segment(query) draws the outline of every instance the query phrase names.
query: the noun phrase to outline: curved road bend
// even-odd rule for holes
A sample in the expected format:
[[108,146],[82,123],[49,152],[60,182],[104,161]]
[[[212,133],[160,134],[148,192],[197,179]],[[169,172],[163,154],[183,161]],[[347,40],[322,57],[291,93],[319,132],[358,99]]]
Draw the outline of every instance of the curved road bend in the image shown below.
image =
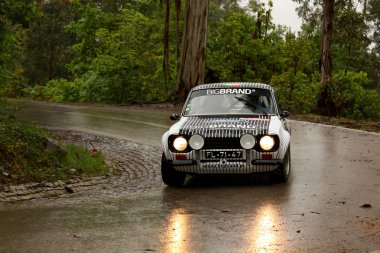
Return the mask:
[[[224,177],[193,177],[184,189],[167,188],[162,184],[149,191],[109,199],[74,203],[57,202],[55,206],[19,207],[13,205],[0,211],[0,252],[212,252],[374,252],[380,249],[380,135],[358,131],[299,122],[292,122],[292,173],[288,184],[269,184],[265,176],[228,178]],[[159,145],[161,134],[170,123],[167,119],[168,115],[109,109],[87,109],[79,107],[31,103],[19,113],[19,117],[35,120],[42,124],[57,127],[66,127],[91,130],[155,145]]]

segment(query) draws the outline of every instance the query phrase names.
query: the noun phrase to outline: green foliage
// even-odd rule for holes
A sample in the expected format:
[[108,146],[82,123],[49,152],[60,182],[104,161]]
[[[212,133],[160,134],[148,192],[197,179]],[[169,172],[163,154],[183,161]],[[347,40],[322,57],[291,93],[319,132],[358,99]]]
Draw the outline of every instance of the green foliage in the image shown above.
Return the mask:
[[3,98],[0,97],[0,120],[11,120],[15,118],[16,107],[13,105],[9,103]]
[[363,71],[364,68],[368,59],[367,51],[370,41],[367,37],[368,32],[368,28],[365,22],[364,15],[356,11],[356,7],[349,3],[340,2],[337,6],[337,10],[334,19],[334,26],[336,30],[334,33],[334,45],[333,56],[335,68],[345,70],[353,70],[358,72]]
[[31,123],[21,122],[16,121],[14,116],[16,108],[3,99],[0,99],[0,183],[6,183],[10,181],[17,183],[36,181],[54,181],[54,180],[71,178],[79,176],[89,176],[104,175],[107,171],[103,155],[99,152],[94,154],[83,148],[72,145],[69,145],[62,149],[57,148],[47,149],[47,137],[50,135],[40,128]]
[[27,27],[28,26],[28,22],[31,16],[33,16],[35,9],[34,11],[35,5],[35,1],[29,0],[2,0],[0,3],[0,19],[2,20],[6,19],[7,20],[13,24],[19,24],[23,26],[23,27]]
[[[162,65],[161,35],[157,34],[161,29],[157,22],[137,11],[132,9],[123,9],[117,14],[105,13],[93,6],[86,5],[81,19],[77,22],[70,25],[68,29],[76,33],[79,43],[73,46],[76,56],[70,67],[76,78],[72,83],[72,90],[78,83],[79,95],[77,101],[116,103],[126,103],[136,101],[164,101],[174,86],[170,90],[164,84],[161,71]],[[67,97],[63,96],[64,101]]]
[[75,34],[77,43],[73,47],[75,53],[75,57],[69,66],[70,70],[74,75],[79,76],[85,73],[90,69],[91,61],[101,50],[101,43],[100,38],[97,38],[96,33],[98,29],[105,29],[111,31],[115,30],[119,15],[110,13],[103,12],[101,9],[92,4],[86,4],[88,5],[78,6],[78,12],[82,13],[80,19],[67,25],[66,28],[71,33]]
[[283,70],[280,74],[276,73],[272,75],[271,83],[275,88],[281,104],[287,110],[300,113],[308,113],[313,111],[316,109],[317,95],[319,94],[320,84],[320,76],[317,71],[318,69],[318,62],[314,60],[319,54],[319,50],[315,45],[314,41],[309,38],[305,32],[301,32],[297,37],[291,32],[287,31],[285,35],[285,41],[281,51],[279,52],[278,56],[283,59]]
[[375,27],[375,29],[373,29],[373,33],[371,37],[371,40],[373,44],[373,49],[379,56],[380,48],[380,30],[377,28],[380,27],[380,2],[377,0],[368,0],[368,7],[369,11],[367,16],[372,23],[373,23],[373,27]]
[[295,76],[293,71],[289,71],[282,74],[273,76],[271,82],[276,91],[279,101],[280,105],[285,109],[294,112],[304,113],[308,113],[314,110],[316,106],[317,96],[319,89],[319,75],[316,73],[311,81],[305,73],[298,72]]
[[94,155],[86,149],[70,145],[61,150],[57,149],[49,150],[45,147],[47,134],[41,129],[30,123],[24,123],[13,120],[5,119],[0,119],[0,183],[12,181],[18,183],[33,181],[51,181],[76,177],[81,176],[104,175],[107,171],[102,154],[98,153]]
[[[172,99],[175,95],[178,63],[177,36],[181,39],[185,6],[181,6],[179,33],[176,34],[176,11],[170,12],[169,41],[170,49],[168,83],[165,82],[163,70],[163,38],[165,6],[154,0],[132,1],[110,0],[63,0],[37,1],[5,0],[0,2],[0,94],[16,97],[23,91],[26,96],[37,99],[47,99],[51,101],[121,103],[163,101]],[[316,109],[316,97],[320,92],[318,73],[320,69],[321,18],[322,4],[321,0],[293,0],[300,4],[299,13],[304,22],[302,30],[296,34],[283,26],[275,26],[272,22],[272,3],[258,0],[248,1],[247,7],[242,7],[237,0],[210,0],[206,61],[206,82],[231,81],[252,81],[272,83],[276,88],[282,104],[286,109],[297,112],[310,112]],[[336,82],[330,91],[337,114],[357,118],[379,118],[377,114],[380,58],[379,49],[380,33],[375,28],[380,22],[379,1],[368,0],[366,13],[359,11],[354,7],[360,0],[344,0],[336,2],[332,43],[333,64]],[[357,77],[359,72],[365,72],[368,78]],[[174,1],[170,1],[172,6],[174,11]]]
[[85,149],[74,145],[68,145],[65,150],[67,152],[65,161],[63,163],[63,167],[75,170],[77,175],[81,175],[92,176],[102,174],[107,171],[102,153],[92,153]]
[[20,84],[23,80],[23,71],[18,60],[18,53],[20,49],[24,33],[24,28],[28,26],[28,21],[34,12],[34,1],[14,0],[2,0],[0,3],[0,95],[14,96],[20,89]]
[[218,21],[215,21],[215,27],[209,31],[207,50],[207,65],[209,78],[211,82],[220,81],[269,81],[273,73],[281,69],[282,63],[282,59],[275,56],[280,54],[283,42],[281,38],[281,30],[274,30],[260,38],[255,38],[256,21],[254,17],[248,15],[243,13],[231,12]]
[[319,62],[315,60],[319,57],[320,52],[318,43],[316,43],[308,37],[308,36],[304,31],[297,36],[291,32],[287,32],[285,36],[285,41],[282,52],[281,58],[284,59],[284,70],[289,71],[293,71],[294,73],[301,72],[307,75],[312,80],[314,73],[319,69],[318,63]]
[[69,78],[70,74],[65,66],[73,60],[73,52],[72,47],[75,41],[75,35],[64,30],[65,26],[76,19],[76,15],[75,4],[67,0],[50,0],[48,1],[40,2],[37,6],[36,10],[38,14],[32,17],[29,23],[29,29],[27,29],[23,47],[23,52],[21,60],[28,86],[41,85],[45,85],[49,80],[63,78]]
[[42,95],[52,101],[57,102],[61,102],[65,101],[70,102],[76,102],[80,101],[80,90],[81,86],[76,81],[70,82],[64,79],[59,79],[61,80],[53,80],[48,83],[42,90]]
[[1,20],[2,17],[0,15],[0,94],[7,95],[12,95],[18,82],[22,79],[21,75],[22,71],[15,61],[14,58],[18,51],[20,47],[20,26],[13,26],[6,20]]
[[28,87],[23,89],[23,95],[27,97],[27,98],[36,99],[40,99],[42,100],[47,98],[44,95],[44,86],[37,85],[33,87]]
[[380,120],[380,92],[373,90],[368,90],[363,88],[369,80],[365,72],[354,72],[350,71],[346,73],[343,70],[333,75],[333,84],[330,90],[332,100],[338,115],[356,119],[369,119]]

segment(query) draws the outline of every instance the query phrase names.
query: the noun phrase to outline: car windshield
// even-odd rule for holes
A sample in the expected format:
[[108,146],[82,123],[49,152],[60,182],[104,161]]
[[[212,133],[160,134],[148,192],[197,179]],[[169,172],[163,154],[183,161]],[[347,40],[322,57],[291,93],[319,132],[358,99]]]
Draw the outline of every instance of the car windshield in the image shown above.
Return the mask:
[[266,89],[238,88],[224,88],[220,89],[207,89],[197,90],[191,93],[186,105],[185,104],[184,116],[207,115],[262,115],[275,114],[275,106],[273,102],[272,96],[270,91]]

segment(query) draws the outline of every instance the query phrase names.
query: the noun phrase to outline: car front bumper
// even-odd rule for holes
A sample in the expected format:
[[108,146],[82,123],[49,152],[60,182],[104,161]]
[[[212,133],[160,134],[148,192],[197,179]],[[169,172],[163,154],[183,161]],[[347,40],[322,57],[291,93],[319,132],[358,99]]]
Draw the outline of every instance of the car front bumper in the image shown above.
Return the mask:
[[168,164],[172,166],[175,170],[192,174],[234,174],[253,173],[274,171],[285,162],[282,159],[278,157],[278,152],[268,152],[264,154],[271,154],[274,159],[262,159],[262,154],[253,150],[247,151],[243,150],[244,154],[243,158],[233,159],[215,159],[211,160],[205,159],[201,152],[205,151],[193,151],[184,155],[186,159],[175,159],[176,154],[172,153],[171,156],[172,160],[168,160]]

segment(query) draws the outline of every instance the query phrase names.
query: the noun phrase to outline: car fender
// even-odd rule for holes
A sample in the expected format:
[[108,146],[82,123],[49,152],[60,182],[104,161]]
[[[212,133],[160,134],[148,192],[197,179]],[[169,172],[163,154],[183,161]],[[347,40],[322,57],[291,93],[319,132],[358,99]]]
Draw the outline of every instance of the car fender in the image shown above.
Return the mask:
[[284,123],[278,116],[272,116],[271,119],[269,126],[269,134],[277,134],[280,140],[280,146],[278,152],[278,158],[283,159],[290,145],[290,132],[285,128]]

